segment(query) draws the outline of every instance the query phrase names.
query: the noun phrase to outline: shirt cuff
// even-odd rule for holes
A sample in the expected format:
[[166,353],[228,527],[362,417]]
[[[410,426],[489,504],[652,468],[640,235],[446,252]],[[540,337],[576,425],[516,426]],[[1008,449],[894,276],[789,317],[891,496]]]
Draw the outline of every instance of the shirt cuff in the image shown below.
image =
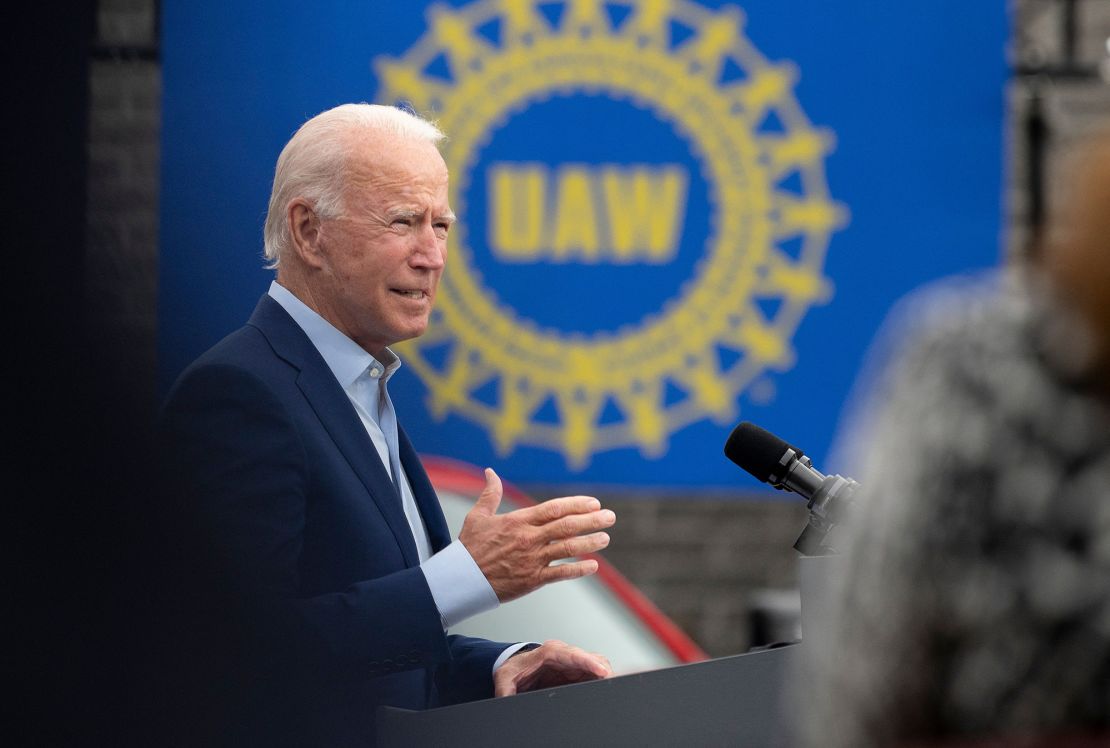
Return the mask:
[[494,672],[511,657],[523,648],[527,647],[533,649],[538,647],[540,643],[528,642],[522,642],[513,645],[505,649],[498,657],[493,666],[492,671]]
[[497,608],[499,604],[496,594],[464,545],[458,539],[422,563],[420,567],[423,572],[440,615],[442,625],[445,630],[475,615]]

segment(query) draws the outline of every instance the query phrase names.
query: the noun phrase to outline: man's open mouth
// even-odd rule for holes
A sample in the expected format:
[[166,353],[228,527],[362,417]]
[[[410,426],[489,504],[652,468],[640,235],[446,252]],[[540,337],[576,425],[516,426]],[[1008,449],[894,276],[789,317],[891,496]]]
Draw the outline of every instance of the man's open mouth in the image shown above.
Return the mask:
[[426,295],[425,291],[418,289],[414,290],[390,289],[395,293],[405,297],[417,300],[424,298]]

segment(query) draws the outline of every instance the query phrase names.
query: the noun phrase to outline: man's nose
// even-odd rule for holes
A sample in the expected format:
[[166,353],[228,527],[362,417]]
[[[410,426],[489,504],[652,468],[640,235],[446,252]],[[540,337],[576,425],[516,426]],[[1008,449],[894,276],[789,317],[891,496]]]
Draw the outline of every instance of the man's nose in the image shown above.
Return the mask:
[[435,226],[427,225],[422,227],[417,236],[415,244],[415,249],[410,259],[410,263],[415,267],[434,269],[441,269],[445,264],[445,255],[446,245],[445,240],[438,235]]

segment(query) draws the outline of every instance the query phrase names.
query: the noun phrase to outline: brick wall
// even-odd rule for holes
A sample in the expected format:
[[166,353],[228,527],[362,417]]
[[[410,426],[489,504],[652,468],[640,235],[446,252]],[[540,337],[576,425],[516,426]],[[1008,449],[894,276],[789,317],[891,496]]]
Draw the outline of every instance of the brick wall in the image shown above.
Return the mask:
[[[90,76],[88,256],[86,284],[90,325],[114,333],[104,335],[105,352],[129,363],[125,377],[149,403],[153,397],[157,274],[157,214],[161,73],[157,57],[158,4],[150,0],[101,0]],[[800,501],[753,501],[731,496],[703,497],[604,495],[620,516],[607,557],[712,655],[734,654],[767,637],[774,639],[791,635],[790,619],[797,606],[795,554],[791,547],[805,520]],[[1014,254],[1024,251],[1030,210],[1026,147],[1023,135],[1035,82],[1051,137],[1047,150],[1049,200],[1055,192],[1055,164],[1061,147],[1110,114],[1110,88],[1096,77],[1071,75],[1067,77],[1043,75],[1016,77],[1007,94],[1010,105],[1006,207],[1010,230],[1005,240]],[[1070,73],[1096,71],[1106,56],[1106,39],[1110,32],[1110,1],[1075,0],[1078,35],[1070,64],[1062,31],[1066,0],[1021,0],[1011,5],[1016,30],[1010,56],[1022,69],[1071,67]],[[778,614],[787,623],[771,633],[752,633],[756,612]]]
[[[806,521],[805,502],[784,495],[783,500],[751,501],[734,495],[692,499],[648,496],[603,497],[620,519],[611,532],[612,541],[605,557],[629,578],[711,655],[735,654],[764,639],[781,640],[797,638],[793,625],[798,614],[796,554],[792,546]],[[758,619],[752,612],[782,613],[786,624],[762,635],[754,631]]]

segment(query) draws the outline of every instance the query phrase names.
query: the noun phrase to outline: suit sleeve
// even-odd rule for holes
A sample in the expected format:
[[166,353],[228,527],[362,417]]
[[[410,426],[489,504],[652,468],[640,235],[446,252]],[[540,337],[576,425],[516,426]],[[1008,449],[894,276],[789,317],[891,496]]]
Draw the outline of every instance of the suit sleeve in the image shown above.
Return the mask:
[[194,570],[182,593],[211,611],[234,611],[232,627],[267,664],[283,663],[331,677],[344,673],[355,676],[380,675],[418,668],[434,668],[451,701],[477,693],[488,695],[492,662],[506,645],[444,636],[438,613],[420,568],[415,567],[355,583],[340,592],[301,597],[298,571],[313,469],[290,414],[267,384],[252,373],[231,365],[206,365],[189,370],[174,388],[162,413],[161,424],[169,476],[193,551],[184,567]]
[[435,675],[439,704],[448,705],[493,697],[492,667],[496,660],[509,644],[451,634],[448,638],[452,655],[450,661],[440,666]]

